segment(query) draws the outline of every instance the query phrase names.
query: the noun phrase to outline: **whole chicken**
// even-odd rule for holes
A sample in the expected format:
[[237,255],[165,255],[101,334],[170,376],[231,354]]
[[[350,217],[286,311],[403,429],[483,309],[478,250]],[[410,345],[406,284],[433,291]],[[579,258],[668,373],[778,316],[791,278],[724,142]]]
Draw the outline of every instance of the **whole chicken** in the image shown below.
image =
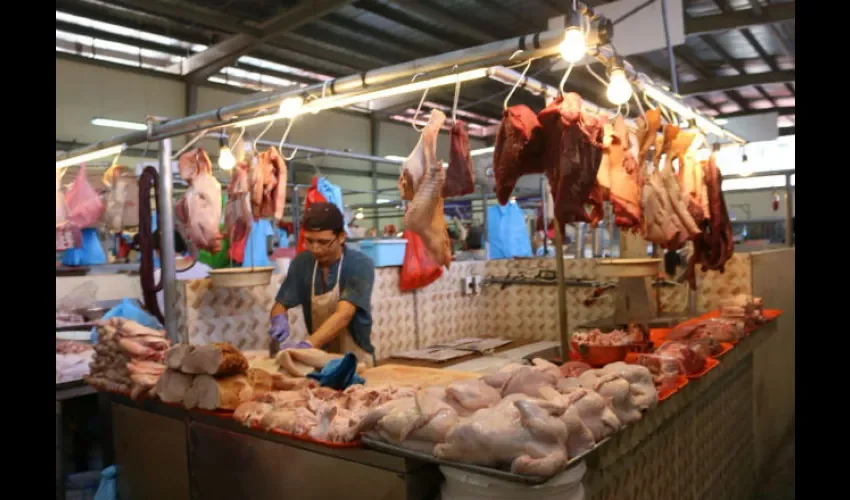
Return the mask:
[[510,465],[511,473],[547,477],[555,475],[566,465],[567,459],[566,449],[567,429],[559,418],[565,408],[546,401],[532,399],[520,393],[506,397],[494,407],[480,410],[454,427],[446,437],[446,442],[433,447],[435,456],[445,460],[454,460],[488,466]]

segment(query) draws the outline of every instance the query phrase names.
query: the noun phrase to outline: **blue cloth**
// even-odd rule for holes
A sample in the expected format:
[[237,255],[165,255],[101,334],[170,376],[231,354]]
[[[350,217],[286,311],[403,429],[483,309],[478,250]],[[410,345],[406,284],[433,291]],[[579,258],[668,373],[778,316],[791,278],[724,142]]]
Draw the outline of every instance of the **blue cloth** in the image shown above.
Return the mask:
[[268,258],[267,243],[267,236],[273,236],[273,229],[269,220],[263,219],[254,222],[246,244],[242,267],[263,266],[269,266],[270,262]]
[[287,231],[279,228],[277,229],[279,241],[279,248],[289,248],[289,236]]
[[[323,177],[319,177],[317,183],[317,188],[320,194],[329,202],[337,206],[341,213],[345,214],[342,191],[340,187],[332,183]],[[347,235],[350,236],[350,229],[346,223],[345,230]]]
[[354,354],[349,352],[345,354],[342,358],[332,360],[325,365],[321,371],[308,374],[307,377],[317,380],[321,386],[330,387],[337,390],[343,390],[352,385],[366,383],[364,379],[356,373],[357,365],[357,359]]
[[100,483],[94,497],[94,500],[118,500],[117,481],[117,475],[118,473],[116,465],[111,465],[102,471]]
[[[161,329],[162,327],[157,318],[146,311],[141,306],[136,300],[125,298],[118,304],[108,311],[101,319],[104,320],[114,317],[120,317],[134,321],[144,326],[155,329]],[[91,339],[92,343],[96,343],[98,339],[96,327],[91,329]]]
[[490,259],[508,259],[516,257],[532,257],[531,241],[529,232],[522,209],[513,201],[504,206],[498,205],[488,207],[487,222],[488,254]]
[[[370,354],[374,354],[374,348],[370,340],[372,326],[371,299],[375,276],[375,268],[372,259],[363,253],[346,247],[344,251],[344,263],[340,283],[340,300],[349,302],[356,307],[355,314],[348,326],[354,341],[359,347]],[[311,252],[305,251],[297,255],[292,261],[286,277],[277,294],[276,301],[288,309],[302,305],[306,328],[311,334],[319,325],[313,325],[310,306],[311,298],[310,289],[315,260]],[[317,270],[315,289],[317,295],[330,291],[335,285],[340,275],[338,263],[331,266],[328,273],[327,283],[323,283],[321,270]]]
[[107,258],[97,234],[97,229],[93,228],[85,228],[81,230],[81,248],[72,248],[64,251],[62,257],[62,264],[65,266],[85,266],[107,264]]

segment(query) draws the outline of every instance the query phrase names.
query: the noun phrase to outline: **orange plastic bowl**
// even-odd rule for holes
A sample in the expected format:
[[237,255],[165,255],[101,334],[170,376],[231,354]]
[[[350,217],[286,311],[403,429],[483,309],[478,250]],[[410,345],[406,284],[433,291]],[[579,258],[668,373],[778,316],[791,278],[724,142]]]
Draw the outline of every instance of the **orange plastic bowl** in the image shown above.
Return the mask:
[[580,344],[571,340],[571,347],[574,353],[578,355],[578,360],[582,361],[593,367],[602,367],[610,363],[625,360],[632,347],[628,345],[620,346],[606,346],[598,345]]

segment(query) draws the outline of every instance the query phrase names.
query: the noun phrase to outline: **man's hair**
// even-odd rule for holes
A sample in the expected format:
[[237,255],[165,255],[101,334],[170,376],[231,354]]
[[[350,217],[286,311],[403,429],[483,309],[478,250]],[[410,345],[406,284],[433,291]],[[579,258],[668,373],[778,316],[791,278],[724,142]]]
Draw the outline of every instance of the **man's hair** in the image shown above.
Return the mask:
[[343,215],[337,206],[331,203],[323,202],[311,204],[305,211],[302,218],[302,226],[305,231],[321,231],[328,230],[333,231],[335,235],[341,234],[344,230],[345,221]]
[[[187,251],[187,246],[184,240],[178,231],[175,230],[174,233],[175,249],[176,253],[181,254]],[[154,249],[162,252],[161,247],[161,234],[159,228],[152,234]]]
[[483,232],[483,228],[480,226],[473,226],[468,229],[466,240],[466,245],[468,250],[478,250],[482,248]]

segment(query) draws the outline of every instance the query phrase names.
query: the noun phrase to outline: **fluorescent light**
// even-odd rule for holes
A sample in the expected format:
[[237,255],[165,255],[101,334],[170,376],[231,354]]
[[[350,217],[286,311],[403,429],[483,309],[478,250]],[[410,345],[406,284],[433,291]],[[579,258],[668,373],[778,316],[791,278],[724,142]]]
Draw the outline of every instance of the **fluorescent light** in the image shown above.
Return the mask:
[[[407,84],[349,96],[335,96],[317,99],[302,105],[296,114],[317,113],[324,110],[341,108],[368,101],[420,91],[432,88],[486,77],[488,73],[488,68],[483,68],[424,80],[415,81]],[[246,127],[283,119],[290,118],[290,116],[284,116],[279,111],[275,113],[239,121],[230,125],[236,127]]]
[[376,203],[380,204],[391,203],[393,200],[381,198],[376,199]]
[[95,117],[91,121],[92,125],[123,129],[140,131],[148,129],[147,125],[143,123],[115,120]]
[[387,155],[383,157],[388,160],[397,161],[404,161],[408,158],[402,156],[394,155]]
[[728,119],[724,118],[717,118],[713,121],[718,125],[725,125],[728,123]]
[[694,119],[698,127],[705,131],[721,137],[727,137],[738,142],[745,142],[741,138],[734,134],[721,128],[716,122],[702,115],[697,113],[689,106],[679,101],[652,85],[646,84],[642,85],[644,91],[647,96],[676,113],[687,119]]
[[70,157],[56,161],[56,168],[63,168],[110,156],[119,154],[126,148],[126,144],[123,144],[114,146]]
[[477,156],[486,154],[494,152],[495,148],[494,146],[490,146],[492,147],[488,147],[472,150],[470,152],[470,156]]

